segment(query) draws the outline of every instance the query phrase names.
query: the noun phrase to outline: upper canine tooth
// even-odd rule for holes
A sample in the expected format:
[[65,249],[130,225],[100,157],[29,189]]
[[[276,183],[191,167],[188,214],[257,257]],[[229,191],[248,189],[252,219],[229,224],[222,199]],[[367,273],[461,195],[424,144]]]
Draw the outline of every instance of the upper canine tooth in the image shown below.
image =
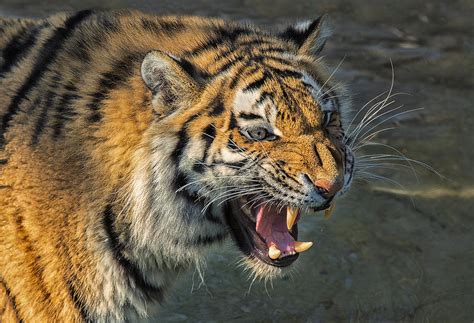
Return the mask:
[[328,208],[324,211],[324,215],[325,219],[330,219],[333,211],[334,211],[335,206],[334,203],[330,205],[329,208]]
[[295,222],[298,215],[298,209],[296,208],[288,207],[287,210],[287,226],[288,230],[291,230]]
[[295,241],[294,245],[294,249],[295,251],[300,253],[305,251],[312,247],[313,243],[314,242],[303,242]]
[[269,249],[269,257],[273,260],[280,258],[281,252],[276,246],[272,244]]

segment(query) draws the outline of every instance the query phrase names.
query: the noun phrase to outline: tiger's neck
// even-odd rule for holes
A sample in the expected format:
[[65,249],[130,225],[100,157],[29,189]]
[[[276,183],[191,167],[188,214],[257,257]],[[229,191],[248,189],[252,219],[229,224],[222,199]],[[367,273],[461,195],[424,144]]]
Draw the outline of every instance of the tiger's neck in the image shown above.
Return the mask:
[[[109,244],[109,255],[103,258],[103,272],[107,273],[103,279],[114,282],[114,289],[127,297],[120,303],[127,304],[136,312],[142,315],[149,312],[149,304],[158,304],[177,276],[190,267],[201,265],[210,246],[225,239],[228,234],[222,219],[224,210],[215,207],[203,213],[204,203],[185,190],[176,193],[180,181],[177,177],[176,167],[170,163],[168,149],[173,146],[163,138],[148,153],[141,151],[136,154],[141,156],[139,166],[132,175],[129,199],[123,204],[117,203],[107,205],[103,215],[104,230]],[[108,290],[103,294],[112,294]],[[148,310],[144,307],[148,303]]]

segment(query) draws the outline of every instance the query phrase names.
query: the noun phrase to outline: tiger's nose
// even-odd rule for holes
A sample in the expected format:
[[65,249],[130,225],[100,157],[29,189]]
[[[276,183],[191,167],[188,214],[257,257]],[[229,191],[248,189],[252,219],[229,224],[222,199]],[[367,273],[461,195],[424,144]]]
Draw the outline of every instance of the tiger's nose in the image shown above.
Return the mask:
[[338,179],[335,180],[319,179],[314,182],[315,186],[323,197],[327,199],[334,197],[335,194],[342,189],[343,185],[342,181]]

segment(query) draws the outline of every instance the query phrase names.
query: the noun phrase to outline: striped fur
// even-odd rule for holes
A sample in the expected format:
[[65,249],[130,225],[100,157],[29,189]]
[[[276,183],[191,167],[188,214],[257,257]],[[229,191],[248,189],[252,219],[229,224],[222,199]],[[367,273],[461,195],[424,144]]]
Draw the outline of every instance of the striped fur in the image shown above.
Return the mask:
[[[220,20],[189,17],[159,17],[131,11],[105,12],[83,11],[72,14],[60,14],[44,20],[0,20],[0,306],[0,316],[4,321],[43,322],[68,321],[122,321],[135,316],[146,316],[163,298],[178,275],[191,266],[199,265],[208,247],[227,238],[230,233],[224,216],[234,212],[223,199],[226,188],[249,187],[258,180],[261,194],[275,198],[279,202],[304,207],[318,206],[319,198],[307,180],[321,175],[331,179],[346,176],[345,187],[349,187],[353,164],[352,155],[342,143],[343,131],[341,114],[347,105],[344,93],[336,89],[317,56],[328,36],[321,20],[289,28],[279,34]],[[263,124],[280,139],[256,142],[247,138],[245,132],[255,124]],[[278,276],[284,271],[256,263],[260,275]],[[332,112],[331,120],[324,127],[325,110]]]

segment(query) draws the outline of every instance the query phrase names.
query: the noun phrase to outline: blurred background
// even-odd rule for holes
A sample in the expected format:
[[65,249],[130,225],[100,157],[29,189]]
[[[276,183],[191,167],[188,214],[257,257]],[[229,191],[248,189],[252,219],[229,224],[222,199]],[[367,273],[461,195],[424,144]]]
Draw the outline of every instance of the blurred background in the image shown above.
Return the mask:
[[0,15],[42,17],[59,11],[89,8],[133,8],[160,14],[181,14],[220,17],[274,28],[292,22],[316,18],[323,13],[329,13],[335,34],[323,53],[328,64],[334,68],[341,63],[334,76],[344,82],[352,95],[354,112],[358,111],[371,99],[390,89],[392,76],[392,60],[395,79],[393,93],[404,93],[394,97],[392,108],[404,104],[404,111],[417,110],[393,117],[378,128],[393,127],[397,129],[381,132],[372,139],[382,145],[362,147],[358,154],[401,154],[430,166],[421,166],[416,162],[404,162],[402,157],[374,157],[372,161],[385,163],[381,169],[368,169],[365,178],[371,177],[369,184],[360,177],[347,196],[337,204],[333,217],[325,221],[320,213],[304,217],[300,223],[301,241],[314,241],[316,246],[299,258],[294,275],[287,279],[270,282],[252,282],[237,265],[238,253],[230,242],[212,252],[201,280],[199,273],[192,270],[180,281],[155,321],[166,322],[190,321],[215,322],[331,322],[335,321],[366,322],[473,322],[474,316],[474,151],[474,73],[474,0],[447,1],[307,0],[187,0],[183,1],[83,0],[0,0]]

